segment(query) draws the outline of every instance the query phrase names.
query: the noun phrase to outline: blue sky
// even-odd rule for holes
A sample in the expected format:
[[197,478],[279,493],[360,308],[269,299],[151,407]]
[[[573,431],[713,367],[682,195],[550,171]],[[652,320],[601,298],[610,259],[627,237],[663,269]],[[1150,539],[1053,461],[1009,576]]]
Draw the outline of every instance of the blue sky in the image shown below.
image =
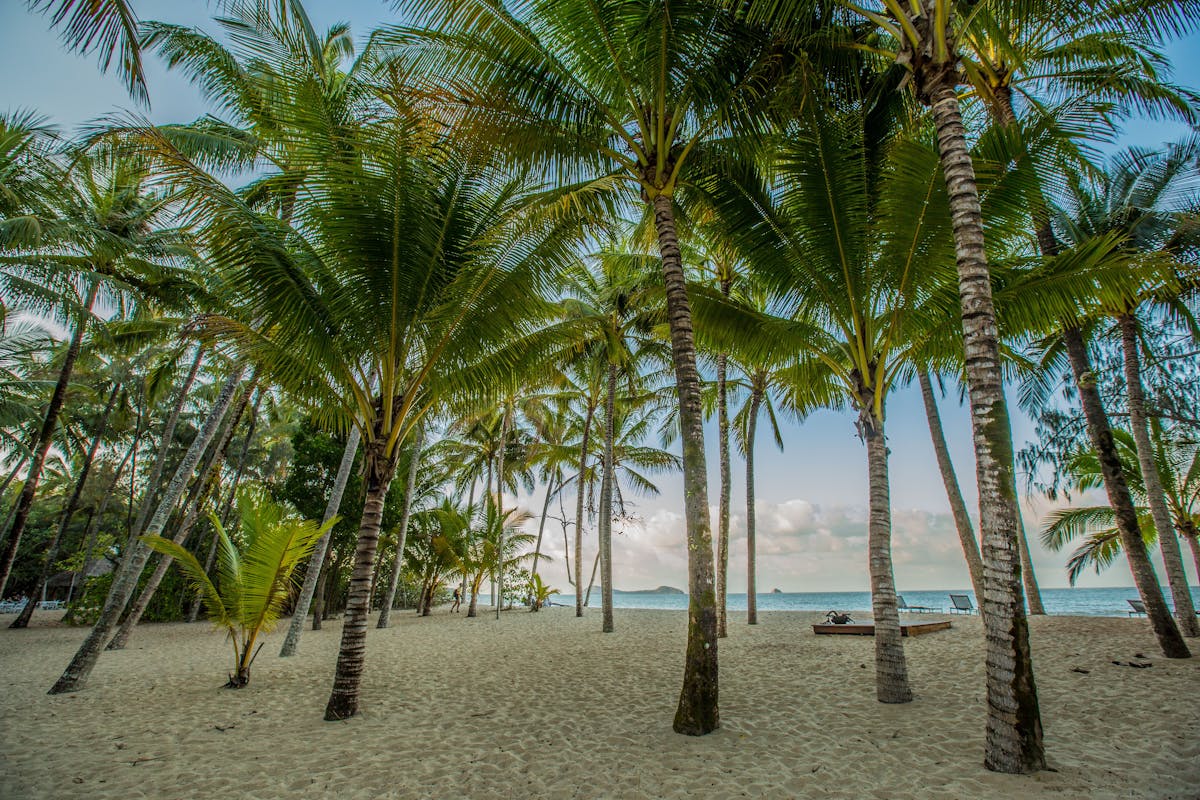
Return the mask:
[[[866,588],[865,521],[866,483],[865,455],[849,413],[820,412],[801,425],[786,425],[784,453],[777,452],[763,430],[757,452],[760,547],[760,588],[799,591],[855,590]],[[67,132],[119,110],[135,110],[157,123],[188,121],[206,112],[196,89],[178,75],[169,72],[152,56],[146,57],[151,110],[137,108],[114,75],[101,75],[94,58],[65,53],[44,16],[30,14],[19,0],[6,0],[0,4],[0,74],[7,74],[0,110],[33,109]],[[898,585],[903,589],[960,588],[968,584],[929,439],[920,397],[915,387],[896,392],[889,404],[888,421]],[[660,498],[637,500],[636,512],[644,522],[628,527],[616,540],[615,571],[617,588],[638,588],[664,583],[685,586],[681,484],[677,475],[662,478]],[[305,5],[319,30],[346,19],[358,36],[396,16],[384,0],[311,0]],[[975,492],[968,416],[954,394],[942,403],[943,420],[965,496],[972,505]],[[215,30],[209,5],[199,0],[140,0],[135,5],[142,19],[158,19]],[[1025,507],[1026,524],[1034,541],[1036,571],[1044,586],[1065,586],[1065,554],[1045,553],[1036,543],[1037,520],[1045,503]],[[1200,35],[1168,47],[1177,82],[1194,87],[1200,84]],[[744,479],[740,459],[734,466],[732,575],[741,575],[744,556]],[[1157,145],[1187,133],[1179,124],[1139,121],[1130,124],[1121,144]],[[1121,562],[1100,576],[1086,575],[1080,585],[1130,585],[1128,570]],[[1032,423],[1014,408],[1014,437],[1018,446],[1032,436]],[[715,431],[709,429],[710,502],[717,499]],[[540,510],[541,495],[519,500]],[[731,590],[744,590],[740,577],[731,578]]]

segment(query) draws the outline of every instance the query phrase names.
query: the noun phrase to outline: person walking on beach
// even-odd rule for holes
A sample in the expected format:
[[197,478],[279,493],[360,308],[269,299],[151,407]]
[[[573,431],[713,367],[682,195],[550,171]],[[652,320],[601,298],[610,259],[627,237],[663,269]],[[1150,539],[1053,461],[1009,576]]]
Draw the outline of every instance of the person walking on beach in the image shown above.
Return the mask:
[[461,595],[460,590],[456,587],[453,593],[453,604],[451,609],[451,613],[459,612],[460,608],[461,600]]

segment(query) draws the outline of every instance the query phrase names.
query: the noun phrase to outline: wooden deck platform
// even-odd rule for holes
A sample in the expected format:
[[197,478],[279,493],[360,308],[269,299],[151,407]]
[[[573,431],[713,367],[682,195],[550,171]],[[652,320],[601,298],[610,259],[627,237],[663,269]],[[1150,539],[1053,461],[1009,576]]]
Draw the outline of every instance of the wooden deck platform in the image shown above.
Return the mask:
[[[874,623],[870,622],[839,624],[813,624],[813,630],[815,634],[830,635],[863,635],[870,636],[874,635]],[[951,620],[943,620],[914,622],[905,620],[901,622],[901,636],[915,636],[951,628]]]

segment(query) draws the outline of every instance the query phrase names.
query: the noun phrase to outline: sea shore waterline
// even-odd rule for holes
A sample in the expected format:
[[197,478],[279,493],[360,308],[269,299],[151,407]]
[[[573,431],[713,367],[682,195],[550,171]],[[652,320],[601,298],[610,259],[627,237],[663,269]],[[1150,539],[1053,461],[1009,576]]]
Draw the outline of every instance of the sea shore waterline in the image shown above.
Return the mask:
[[[304,635],[296,658],[277,658],[282,629],[270,635],[246,690],[222,690],[230,655],[225,637],[203,624],[143,625],[125,651],[104,653],[85,691],[53,697],[44,694],[87,630],[47,626],[55,618],[41,611],[28,631],[0,630],[0,721],[7,735],[0,759],[0,798],[38,798],[363,798],[786,798],[1191,798],[1200,782],[1200,659],[1169,661],[1159,658],[1147,620],[1044,616],[1030,621],[1051,772],[1023,777],[990,773],[982,767],[984,721],[983,640],[978,617],[955,617],[953,629],[905,641],[916,701],[900,707],[876,702],[871,638],[816,637],[809,626],[824,614],[765,612],[756,627],[731,617],[730,637],[721,641],[721,728],[705,738],[678,737],[670,728],[680,680],[687,617],[676,612],[617,609],[615,634],[602,634],[597,609],[578,619],[569,607],[467,619],[441,608],[428,618],[397,611],[388,630],[369,629],[363,714],[345,723],[322,722],[341,628],[337,620]],[[1113,661],[1151,662],[1145,670],[1115,665]]]

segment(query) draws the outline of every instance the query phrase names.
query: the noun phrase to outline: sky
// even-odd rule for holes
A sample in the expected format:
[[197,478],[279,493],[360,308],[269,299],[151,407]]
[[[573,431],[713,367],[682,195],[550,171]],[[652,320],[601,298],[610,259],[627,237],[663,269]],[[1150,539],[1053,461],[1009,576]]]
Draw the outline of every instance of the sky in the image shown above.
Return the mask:
[[[851,412],[819,412],[801,424],[785,423],[783,452],[777,451],[762,423],[756,455],[759,591],[854,591],[867,589],[865,448],[856,436]],[[9,76],[0,95],[0,113],[32,109],[67,133],[117,112],[136,111],[156,123],[189,121],[208,112],[196,89],[149,54],[146,63],[151,109],[137,107],[114,74],[101,74],[95,58],[66,53],[45,17],[30,13],[20,0],[0,0],[0,73]],[[930,441],[919,392],[915,385],[894,392],[887,411],[895,572],[899,590],[964,589],[969,581]],[[632,522],[614,526],[614,585],[620,589],[649,588],[663,584],[686,588],[687,575],[681,475],[659,476],[660,496],[631,498]],[[359,38],[376,26],[397,18],[385,0],[308,0],[306,7],[318,30],[345,20]],[[953,388],[940,405],[948,442],[967,503],[974,508],[976,492],[968,415]],[[1043,587],[1066,587],[1065,565],[1068,554],[1045,551],[1038,542],[1039,522],[1052,505],[1042,498],[1023,497],[1022,508],[1038,580]],[[734,450],[730,566],[730,592],[745,591],[745,468]],[[211,5],[199,0],[135,0],[139,17],[197,26],[215,33]],[[1200,35],[1168,46],[1176,82],[1193,87],[1200,85]],[[1155,146],[1186,134],[1183,125],[1135,120],[1120,143]],[[545,573],[553,586],[567,590],[561,526],[551,520],[546,526],[547,550],[555,559]],[[1089,572],[1078,581],[1080,586],[1130,586],[1132,581],[1123,559],[1098,576]],[[706,426],[710,502],[715,508],[718,494],[716,430]],[[1018,448],[1033,437],[1033,424],[1011,401],[1014,440]],[[540,514],[543,487],[513,499]],[[590,565],[596,549],[591,531],[584,563]],[[1101,494],[1078,499],[1085,504],[1103,503]]]

